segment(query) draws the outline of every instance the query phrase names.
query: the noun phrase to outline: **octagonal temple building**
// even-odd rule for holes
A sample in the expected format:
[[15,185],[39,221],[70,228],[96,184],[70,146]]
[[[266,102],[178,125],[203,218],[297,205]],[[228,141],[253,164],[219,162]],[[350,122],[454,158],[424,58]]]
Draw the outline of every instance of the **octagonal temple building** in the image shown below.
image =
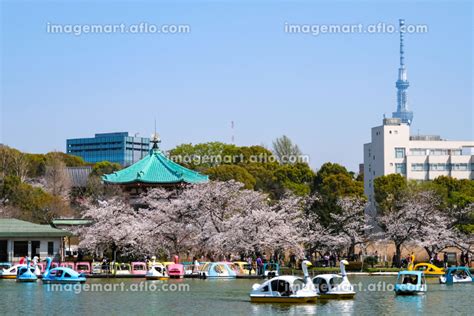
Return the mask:
[[172,161],[162,153],[158,146],[159,138],[155,135],[152,139],[153,146],[148,155],[137,162],[128,167],[110,174],[103,175],[102,179],[106,184],[119,185],[128,193],[132,195],[138,194],[151,187],[160,187],[174,189],[180,188],[188,184],[195,184],[208,182],[208,177],[197,172],[186,168]]

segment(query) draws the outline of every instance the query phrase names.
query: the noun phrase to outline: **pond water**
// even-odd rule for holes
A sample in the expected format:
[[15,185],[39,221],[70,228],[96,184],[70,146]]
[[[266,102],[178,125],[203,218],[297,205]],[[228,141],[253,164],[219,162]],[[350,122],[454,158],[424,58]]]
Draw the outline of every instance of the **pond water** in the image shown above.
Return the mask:
[[21,314],[49,314],[88,315],[111,314],[117,315],[134,314],[146,315],[150,314],[236,315],[277,314],[286,315],[318,314],[359,315],[456,314],[471,315],[474,298],[474,284],[441,285],[436,278],[428,279],[428,291],[425,295],[413,296],[395,296],[392,288],[397,276],[350,276],[351,282],[355,285],[357,293],[354,300],[342,300],[320,301],[316,303],[299,305],[250,303],[248,294],[253,284],[262,280],[204,280],[192,279],[161,281],[146,281],[142,279],[88,279],[86,285],[78,286],[65,285],[53,287],[49,285],[43,285],[41,281],[26,284],[18,283],[14,280],[0,280],[0,315]]

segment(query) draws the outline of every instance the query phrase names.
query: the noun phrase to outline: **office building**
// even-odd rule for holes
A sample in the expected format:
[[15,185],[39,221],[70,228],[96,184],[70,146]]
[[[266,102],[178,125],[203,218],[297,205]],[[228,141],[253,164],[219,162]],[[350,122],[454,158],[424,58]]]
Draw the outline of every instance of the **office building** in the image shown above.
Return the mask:
[[104,161],[107,161],[120,164],[123,166],[128,166],[138,161],[147,155],[150,149],[150,139],[148,138],[133,136],[129,136],[128,132],[119,132],[115,133],[105,133],[95,134],[95,137],[91,138],[86,138],[68,139],[66,146],[66,153],[72,155],[82,157],[86,162],[93,163]]
[[474,141],[447,141],[436,135],[418,135],[410,136],[410,128],[408,124],[404,123],[398,118],[388,118],[383,120],[383,125],[372,128],[370,143],[364,144],[364,192],[372,203],[374,190],[373,184],[374,179],[380,176],[396,173],[400,174],[410,180],[432,180],[440,176],[448,176],[460,179],[474,179]]

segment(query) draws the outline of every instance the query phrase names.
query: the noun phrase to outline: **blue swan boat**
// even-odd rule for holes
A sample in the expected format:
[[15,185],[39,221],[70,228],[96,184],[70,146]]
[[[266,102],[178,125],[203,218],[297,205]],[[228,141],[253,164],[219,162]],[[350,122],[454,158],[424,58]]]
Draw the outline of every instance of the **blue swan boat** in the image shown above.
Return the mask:
[[425,277],[422,271],[400,271],[398,274],[397,282],[394,289],[397,295],[411,295],[424,294],[427,290],[426,282]]
[[236,278],[237,275],[235,271],[238,270],[233,263],[229,262],[209,262],[204,265],[200,273],[200,278]]
[[27,260],[26,265],[23,265],[18,268],[17,272],[17,276],[16,278],[17,282],[36,282],[38,278],[35,273],[36,267],[36,265],[31,265],[28,257]]
[[82,274],[75,271],[70,268],[64,267],[58,267],[51,269],[51,258],[48,257],[46,258],[47,266],[42,278],[43,283],[48,284],[53,284],[82,283],[86,283],[86,277]]

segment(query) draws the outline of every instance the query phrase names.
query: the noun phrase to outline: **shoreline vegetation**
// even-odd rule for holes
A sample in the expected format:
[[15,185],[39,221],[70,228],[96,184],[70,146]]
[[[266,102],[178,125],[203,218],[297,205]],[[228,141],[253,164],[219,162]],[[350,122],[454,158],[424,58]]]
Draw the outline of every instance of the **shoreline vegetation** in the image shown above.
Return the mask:
[[[105,161],[90,165],[80,158],[57,152],[45,154],[27,154],[6,146],[0,146],[0,217],[13,217],[38,223],[50,223],[55,218],[89,218],[94,221],[92,225],[75,230],[81,241],[79,246],[87,252],[111,257],[116,253],[122,258],[142,258],[146,255],[171,256],[175,254],[186,256],[191,255],[215,259],[242,258],[264,256],[268,259],[289,261],[291,257],[335,255],[339,257],[354,257],[356,249],[364,252],[368,243],[378,240],[394,243],[395,249],[393,259],[400,265],[402,248],[414,242],[425,250],[428,258],[434,257],[448,247],[455,247],[464,252],[472,252],[474,224],[474,180],[463,180],[442,176],[430,182],[407,181],[402,175],[392,174],[375,179],[374,184],[377,215],[370,217],[366,212],[367,200],[363,192],[363,174],[356,174],[335,163],[325,163],[315,172],[308,164],[297,159],[292,163],[282,157],[302,156],[301,150],[287,136],[275,139],[272,150],[259,146],[239,146],[216,142],[180,145],[167,152],[167,156],[182,157],[223,156],[241,157],[229,163],[217,161],[188,160],[183,166],[210,176],[211,181],[207,184],[187,186],[177,197],[162,189],[152,189],[138,197],[146,207],[132,207],[124,201],[124,195],[118,186],[104,185],[100,176],[119,170],[122,166]],[[91,172],[85,187],[74,187],[67,173],[67,167],[90,166]],[[255,162],[253,156],[271,156],[275,158]]]

